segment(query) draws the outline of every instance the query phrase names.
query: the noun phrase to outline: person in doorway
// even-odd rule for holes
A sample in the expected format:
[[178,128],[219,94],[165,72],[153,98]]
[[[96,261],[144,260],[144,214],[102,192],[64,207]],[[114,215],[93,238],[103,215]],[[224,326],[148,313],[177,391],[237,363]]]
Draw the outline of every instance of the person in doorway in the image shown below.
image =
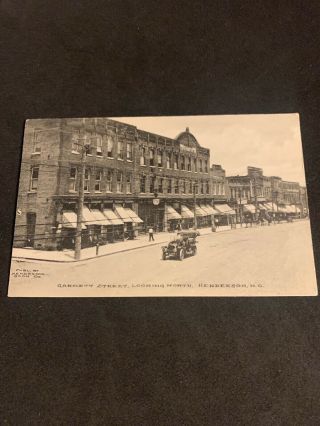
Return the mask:
[[149,237],[149,242],[152,241],[154,241],[154,231],[152,227],[150,227],[148,231]]

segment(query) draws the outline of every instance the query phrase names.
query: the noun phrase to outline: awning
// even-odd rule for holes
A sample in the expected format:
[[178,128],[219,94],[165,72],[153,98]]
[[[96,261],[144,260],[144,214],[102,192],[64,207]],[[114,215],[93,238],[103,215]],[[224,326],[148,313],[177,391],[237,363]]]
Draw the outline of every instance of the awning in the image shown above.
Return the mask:
[[227,215],[233,215],[237,214],[235,212],[229,205],[225,204],[217,204],[213,207],[218,211],[218,214]]
[[125,208],[125,209],[127,212],[129,216],[132,220],[133,223],[143,223],[143,221],[133,210],[129,208]]
[[133,221],[131,217],[130,217],[128,213],[123,207],[119,206],[117,207],[115,207],[115,212],[118,217],[125,223],[132,223]]
[[91,209],[91,212],[101,226],[106,226],[111,225],[111,223],[104,215],[100,210],[96,209]]
[[177,212],[176,211],[172,206],[168,206],[167,204],[166,209],[167,220],[177,220],[182,218],[182,216]]
[[259,203],[258,206],[259,209],[262,210],[267,210],[267,209],[266,205],[265,205],[261,203]]
[[82,218],[84,223],[85,221],[86,225],[101,225],[101,224],[96,218],[92,212],[90,211],[88,207],[84,206],[83,205]]
[[181,217],[184,219],[193,219],[194,217],[194,213],[187,207],[185,205],[181,205]]
[[209,214],[199,206],[196,206],[196,216],[203,217],[209,216]]
[[205,212],[207,216],[210,216],[214,214],[218,214],[217,213],[210,205],[200,205],[200,208]]
[[111,225],[123,225],[123,221],[118,217],[117,216],[111,209],[104,209],[103,213],[107,219],[111,222]]
[[[71,228],[76,229],[77,227],[77,215],[75,212],[71,211],[64,211],[62,215],[62,227],[67,228]],[[86,227],[82,222],[82,229],[86,229]]]
[[269,202],[268,203],[264,203],[264,205],[267,209],[267,211],[274,212],[278,211],[277,210],[277,207],[275,203]]
[[244,207],[243,208],[245,212],[248,212],[252,214],[255,214],[256,210],[255,206],[252,204],[246,204],[242,206]]

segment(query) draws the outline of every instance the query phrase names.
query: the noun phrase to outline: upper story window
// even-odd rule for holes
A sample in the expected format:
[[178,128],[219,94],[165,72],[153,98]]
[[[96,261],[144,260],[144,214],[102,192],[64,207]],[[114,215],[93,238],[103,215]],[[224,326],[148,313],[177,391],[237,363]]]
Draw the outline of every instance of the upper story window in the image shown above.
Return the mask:
[[158,167],[162,167],[163,166],[162,157],[162,153],[161,149],[158,149],[157,152],[157,159]]
[[84,180],[84,190],[85,192],[89,192],[90,190],[90,173],[89,169],[85,169]]
[[41,145],[39,135],[40,137],[39,133],[34,132],[33,149],[33,154],[40,154],[41,150]]
[[185,157],[183,156],[181,156],[181,170],[185,170]]
[[97,170],[96,172],[95,179],[95,190],[96,192],[100,192],[101,190],[102,171],[101,170]]
[[154,150],[152,147],[149,151],[149,156],[150,166],[155,166],[154,155]]
[[179,156],[176,154],[174,154],[174,161],[173,166],[174,170],[177,170],[178,168],[178,162]]
[[73,136],[72,139],[72,148],[71,148],[73,153],[75,153],[80,154],[81,152],[81,145],[79,141],[79,138],[77,136]]
[[77,172],[77,168],[76,167],[72,167],[70,168],[69,183],[69,191],[75,191],[76,189]]
[[140,191],[141,193],[145,193],[146,191],[146,176],[142,175],[141,177],[140,175]]
[[96,155],[101,157],[103,155],[102,150],[102,140],[101,136],[97,136],[96,139]]
[[209,194],[210,192],[210,188],[209,181],[207,181],[206,184],[206,194]]
[[30,190],[33,191],[37,191],[38,187],[39,169],[39,167],[37,166],[31,168],[31,173]]
[[179,179],[176,179],[175,182],[175,193],[178,194],[179,194]]
[[193,161],[194,165],[194,172],[197,172],[197,160],[195,157]]
[[150,181],[150,191],[148,192],[153,193],[155,192],[156,178],[155,176],[151,176]]
[[113,158],[113,154],[114,144],[113,140],[110,135],[109,137],[108,135],[107,142],[107,157],[109,158]]
[[164,179],[162,178],[159,179],[158,187],[158,191],[159,193],[163,193],[163,185]]
[[112,185],[113,175],[112,170],[107,170],[106,177],[106,192],[112,192]]
[[205,173],[208,173],[208,162],[209,161],[205,160],[204,169]]
[[146,148],[144,147],[140,147],[140,165],[145,166],[146,164]]
[[167,191],[169,194],[172,193],[172,179],[169,178],[167,184]]
[[201,159],[199,161],[199,171],[202,172],[203,172],[203,163]]
[[123,160],[124,158],[124,142],[119,140],[117,145],[117,149],[118,159],[119,159]]
[[189,183],[189,193],[192,194],[193,192],[193,183],[191,180]]
[[122,172],[118,171],[117,174],[117,185],[116,189],[118,193],[122,193],[123,191],[123,176]]
[[127,161],[132,161],[133,159],[133,146],[132,142],[127,142],[126,147],[126,157]]
[[186,194],[186,189],[187,191],[186,187],[187,188],[186,182],[187,181],[183,180],[182,185],[182,193],[185,194]]
[[188,157],[187,167],[187,171],[191,171],[191,157]]
[[127,174],[126,177],[126,193],[131,193],[132,191],[132,183],[131,174]]
[[171,168],[171,154],[168,152],[166,152],[166,168],[169,169]]

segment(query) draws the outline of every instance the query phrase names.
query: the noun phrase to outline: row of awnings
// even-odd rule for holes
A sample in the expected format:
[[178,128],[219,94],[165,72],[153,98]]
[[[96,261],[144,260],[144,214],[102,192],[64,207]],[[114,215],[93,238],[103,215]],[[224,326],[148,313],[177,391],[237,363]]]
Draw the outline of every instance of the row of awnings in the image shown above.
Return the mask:
[[[103,212],[97,209],[90,209],[86,206],[83,206],[82,219],[82,229],[85,229],[87,225],[111,226],[122,225],[125,223],[134,223],[136,224],[143,223],[142,219],[130,208],[119,207],[115,207],[114,211],[110,209],[104,209]],[[62,226],[66,228],[77,228],[77,214],[72,211],[64,211],[62,218]]]
[[[214,207],[209,205],[205,205],[196,205],[195,210],[197,217],[205,217],[213,215],[234,215],[235,211],[231,207],[226,204],[215,205]],[[179,213],[171,206],[167,205],[166,210],[167,220],[191,219],[195,218],[194,217],[194,212],[185,205],[181,205],[181,213]]]
[[[258,205],[258,209],[260,210],[264,210],[269,212],[290,213],[299,213],[302,211],[301,210],[298,206],[292,205],[278,206],[274,203],[270,202],[267,202],[263,203],[259,203]],[[253,213],[252,214],[256,213],[256,207],[252,204],[246,204],[242,206],[245,212]]]

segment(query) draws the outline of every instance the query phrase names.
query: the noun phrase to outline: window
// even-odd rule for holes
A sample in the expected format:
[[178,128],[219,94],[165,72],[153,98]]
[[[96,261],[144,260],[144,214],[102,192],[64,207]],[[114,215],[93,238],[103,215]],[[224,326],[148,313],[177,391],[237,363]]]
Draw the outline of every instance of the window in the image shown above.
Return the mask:
[[41,146],[39,138],[40,135],[39,134],[35,132],[34,135],[33,152],[33,154],[40,154],[41,150]]
[[199,161],[199,171],[202,172],[203,172],[203,167],[202,163],[203,163],[201,159]]
[[181,156],[181,170],[185,170],[185,157],[183,156]]
[[201,182],[200,189],[201,187],[201,194],[204,194],[204,182]]
[[109,158],[113,158],[113,150],[114,144],[113,140],[110,135],[107,139],[107,157]]
[[208,180],[206,183],[206,194],[209,194],[210,192],[210,188]]
[[179,194],[179,179],[176,179],[175,184],[175,193],[178,194]]
[[197,172],[197,159],[196,158],[193,160],[194,164],[194,172]]
[[85,169],[84,180],[84,191],[89,192],[90,190],[90,171],[87,169]]
[[155,176],[151,176],[150,181],[150,191],[148,192],[153,193],[155,192],[155,188],[156,178]]
[[77,168],[75,167],[71,167],[70,171],[69,182],[69,191],[75,191],[76,189],[77,172]]
[[160,177],[158,187],[158,191],[159,193],[163,193],[163,184],[164,180],[165,179],[161,178]]
[[171,161],[169,160],[171,160],[170,156],[171,158],[171,155],[168,151],[166,154],[166,168],[169,169],[171,168]]
[[145,193],[146,191],[146,176],[142,175],[141,177],[140,175],[140,191],[141,193]]
[[113,175],[112,170],[107,170],[106,177],[106,192],[112,192],[112,179]]
[[189,156],[187,166],[187,171],[191,171],[191,159]]
[[146,164],[146,148],[144,147],[140,147],[140,165],[145,166]]
[[73,136],[72,139],[72,148],[71,148],[73,153],[75,153],[80,154],[81,150],[81,146],[79,140],[80,139],[76,136]]
[[162,167],[163,166],[162,157],[162,153],[161,149],[158,149],[157,152],[157,157],[158,167]]
[[32,191],[36,191],[38,187],[39,168],[40,167],[32,167],[31,171],[31,175],[30,190]]
[[154,149],[150,149],[149,152],[150,166],[154,166],[155,165],[154,162]]
[[119,159],[123,160],[124,158],[124,142],[119,140],[117,145],[117,149],[118,159]]
[[123,176],[122,172],[118,171],[117,174],[117,187],[116,189],[118,193],[122,193],[123,191]]
[[132,192],[131,183],[131,176],[132,175],[128,174],[126,176],[126,193],[130,193]]
[[168,179],[168,183],[167,190],[168,193],[172,193],[172,180],[170,179]]
[[101,170],[97,170],[96,172],[95,181],[95,192],[100,192],[101,190],[101,182],[102,174]]
[[97,136],[96,139],[96,154],[99,158],[100,157],[103,155],[102,152],[102,140],[101,136]]
[[208,162],[209,161],[205,160],[205,171],[204,169],[205,173],[208,173]]
[[187,181],[183,180],[182,185],[182,193],[185,194],[186,192],[186,182]]
[[176,153],[174,156],[174,163],[173,167],[175,171],[176,170],[178,169],[178,161],[179,157]]
[[133,157],[133,147],[132,142],[127,142],[126,147],[126,157],[127,161],[132,161]]
[[189,183],[189,193],[192,194],[193,192],[193,184],[191,180]]

